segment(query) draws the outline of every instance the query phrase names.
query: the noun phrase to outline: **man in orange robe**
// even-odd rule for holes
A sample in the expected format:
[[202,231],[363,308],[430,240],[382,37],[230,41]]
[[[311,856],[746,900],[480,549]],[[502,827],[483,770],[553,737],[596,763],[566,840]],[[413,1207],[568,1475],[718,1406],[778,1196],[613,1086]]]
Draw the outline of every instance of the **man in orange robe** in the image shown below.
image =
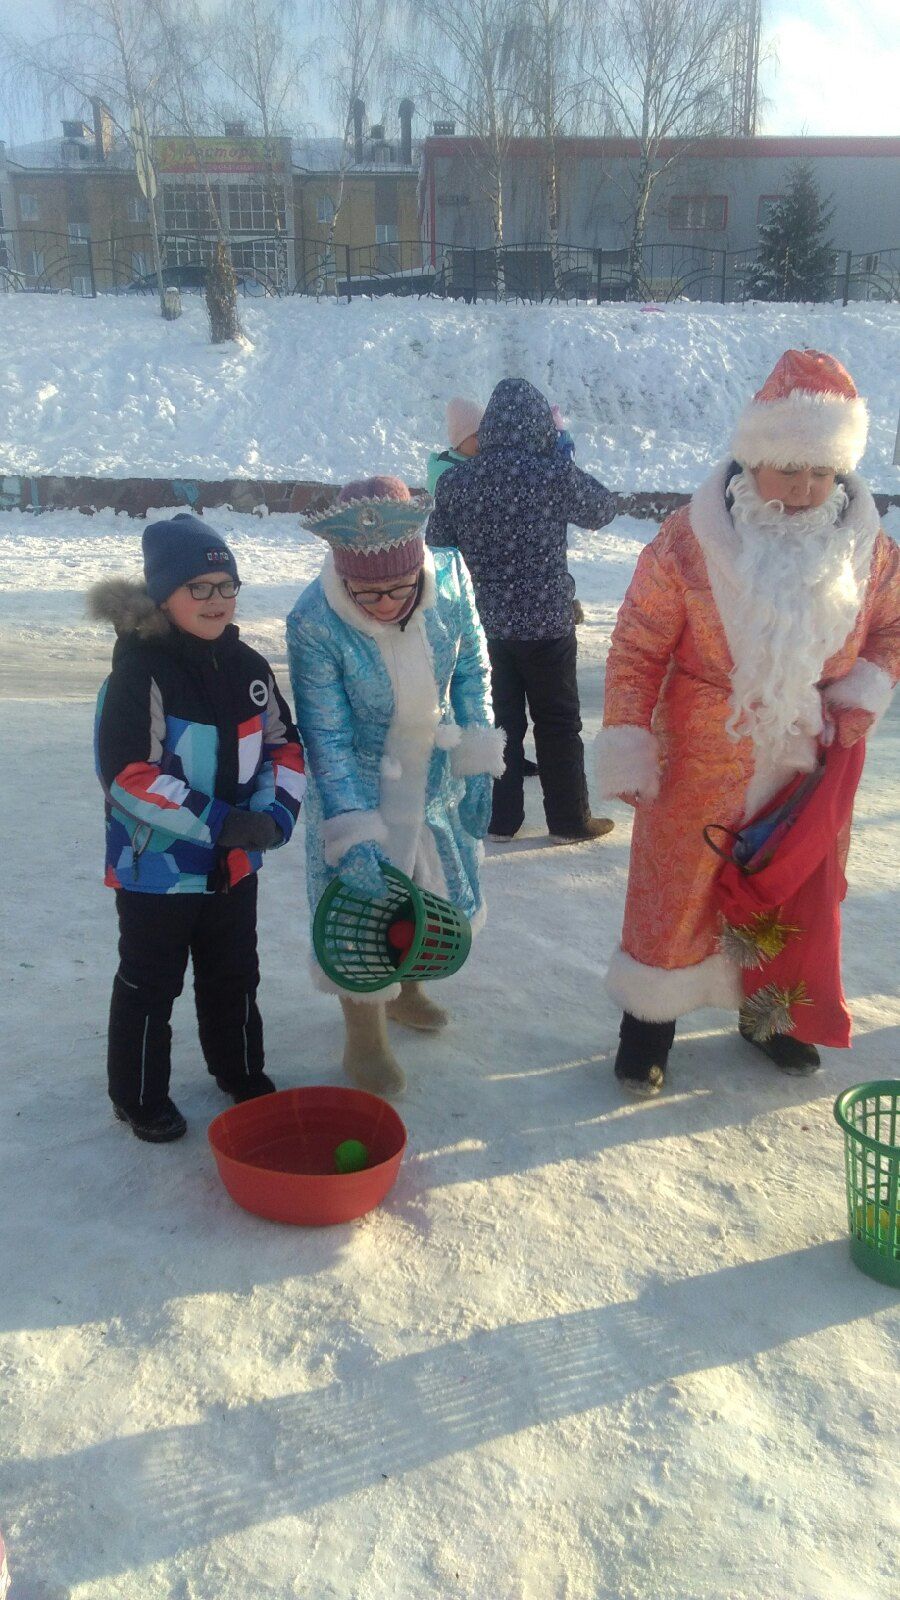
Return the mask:
[[[608,990],[624,1011],[615,1071],[622,1084],[639,1094],[661,1090],[677,1017],[703,1006],[739,1009],[742,997],[739,967],[721,950],[715,891],[720,862],[704,841],[703,828],[712,822],[736,828],[763,808],[798,773],[812,770],[822,744],[835,736],[845,747],[864,737],[886,709],[900,670],[900,550],[882,531],[871,493],[855,469],[865,449],[868,413],[848,373],[832,356],[789,349],[741,416],[726,460],[720,463],[687,506],[670,517],[641,556],[614,629],[607,665],[604,724],[597,751],[601,793],[633,801],[635,816],[623,933],[607,974]],[[808,1072],[820,1065],[815,1046],[781,1033],[759,1044],[785,1071]]]

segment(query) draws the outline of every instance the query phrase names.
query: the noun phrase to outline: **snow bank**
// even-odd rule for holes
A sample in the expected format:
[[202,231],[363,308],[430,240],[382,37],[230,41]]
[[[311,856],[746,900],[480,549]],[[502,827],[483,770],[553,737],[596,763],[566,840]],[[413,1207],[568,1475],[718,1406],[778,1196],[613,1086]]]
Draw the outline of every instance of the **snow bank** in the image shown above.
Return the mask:
[[890,465],[897,422],[896,374],[900,363],[900,306],[534,306],[395,300],[318,304],[302,299],[241,303],[245,343],[214,347],[208,341],[204,307],[197,297],[185,296],[185,316],[176,323],[162,323],[151,299],[12,296],[0,297],[3,369],[0,375],[0,470],[10,473],[342,479],[381,469],[423,483],[428,450],[444,440],[444,404],[454,392],[486,397],[501,376],[524,374],[560,404],[576,437],[579,461],[619,489],[689,490],[724,447],[739,409],[787,345],[830,349],[848,365],[872,409],[872,435],[864,468],[875,488],[896,489],[899,475]]

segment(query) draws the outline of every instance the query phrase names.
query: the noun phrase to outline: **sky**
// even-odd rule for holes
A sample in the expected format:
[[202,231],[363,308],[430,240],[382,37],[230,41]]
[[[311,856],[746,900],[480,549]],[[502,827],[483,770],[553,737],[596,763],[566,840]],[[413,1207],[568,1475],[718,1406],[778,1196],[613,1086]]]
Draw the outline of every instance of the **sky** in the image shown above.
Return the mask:
[[[765,102],[761,133],[872,135],[900,134],[897,86],[900,82],[900,29],[897,0],[763,0],[763,30],[768,54],[761,75]],[[34,32],[44,20],[52,28],[54,0],[3,0],[4,21]],[[12,143],[55,133],[56,123],[47,128],[37,105],[13,126],[0,108],[0,135]],[[332,132],[324,105],[313,97],[308,116],[320,132]]]

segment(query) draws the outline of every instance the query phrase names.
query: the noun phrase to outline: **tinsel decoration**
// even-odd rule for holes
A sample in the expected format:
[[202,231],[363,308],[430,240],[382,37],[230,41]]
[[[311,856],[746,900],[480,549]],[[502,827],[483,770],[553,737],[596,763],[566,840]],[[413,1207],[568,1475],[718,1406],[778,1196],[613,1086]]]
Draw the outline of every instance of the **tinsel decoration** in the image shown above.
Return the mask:
[[740,1025],[756,1042],[765,1043],[777,1034],[791,1034],[796,1025],[791,1013],[794,1006],[813,1004],[806,992],[806,985],[801,982],[789,990],[774,984],[766,985],[745,998],[740,1010]]
[[723,921],[718,947],[725,957],[743,969],[762,968],[766,962],[781,954],[790,936],[801,931],[797,926],[780,922],[776,912],[760,912],[753,915],[748,923],[736,926]]

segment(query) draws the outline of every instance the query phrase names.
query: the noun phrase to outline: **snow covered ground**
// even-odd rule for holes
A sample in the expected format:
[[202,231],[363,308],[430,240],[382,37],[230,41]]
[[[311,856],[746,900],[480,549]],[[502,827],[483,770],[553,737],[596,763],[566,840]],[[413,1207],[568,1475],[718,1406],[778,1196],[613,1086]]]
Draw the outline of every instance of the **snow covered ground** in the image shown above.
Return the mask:
[[[524,837],[488,852],[489,923],[468,966],[444,989],[455,1023],[443,1039],[396,1038],[411,1084],[401,1107],[411,1140],[397,1188],[383,1208],[350,1227],[304,1233],[242,1214],[218,1184],[204,1130],[223,1102],[203,1068],[188,996],[177,1004],[174,1092],[191,1125],[180,1145],[149,1149],[112,1122],[104,1096],[104,1029],[115,951],[113,898],[100,884],[102,801],[91,768],[91,697],[107,666],[110,638],[82,620],[83,587],[102,572],[136,568],[139,526],[119,518],[61,515],[0,519],[0,665],[3,669],[5,1071],[0,1077],[3,1205],[0,1209],[0,1512],[17,1600],[719,1600],[886,1600],[895,1593],[898,1543],[897,1297],[849,1263],[835,1094],[851,1081],[897,1074],[900,1018],[896,959],[900,718],[896,709],[872,744],[858,810],[846,920],[846,980],[858,1030],[852,1055],[828,1051],[822,1075],[786,1080],[737,1038],[730,1020],[703,1013],[682,1026],[663,1099],[625,1104],[610,1073],[617,1019],[598,976],[618,930],[627,867],[629,812],[615,805],[616,832],[599,846],[550,847],[532,784]],[[340,1080],[337,1006],[310,985],[301,841],[266,864],[262,888],[263,1007],[271,1072],[280,1085]],[[281,658],[281,618],[322,551],[290,522],[221,516],[249,583],[240,601],[247,638]],[[602,656],[611,618],[651,524],[620,521],[574,540],[572,568],[588,611],[581,672],[588,738],[600,721]],[[84,470],[150,468],[172,444],[117,409],[121,387],[103,414],[87,396]],[[410,307],[410,327],[441,317],[470,355],[472,324],[457,307]],[[194,437],[212,437],[223,417],[198,379]],[[304,469],[335,477],[352,469],[348,455],[310,455]],[[216,472],[241,464],[240,434],[222,431]],[[341,402],[369,430],[372,402],[361,382]],[[142,306],[70,307],[127,326]],[[300,328],[311,307],[245,308],[246,321],[281,311]],[[63,378],[73,396],[92,371],[89,352]],[[721,356],[707,388],[719,427]],[[312,410],[308,377],[296,385],[298,419]],[[38,426],[27,445],[48,466],[51,449]],[[271,470],[292,436],[287,432],[265,444]],[[505,316],[491,308],[483,326],[498,340]],[[384,466],[421,462],[410,443]],[[429,387],[429,431],[437,429],[438,389]],[[20,300],[15,314],[36,317],[47,304]],[[369,432],[351,465],[371,464]]]
[[722,453],[739,409],[788,345],[826,348],[846,362],[872,409],[872,433],[863,468],[875,489],[897,489],[897,472],[890,466],[897,423],[900,306],[580,306],[464,305],[452,302],[389,300],[315,304],[300,297],[280,302],[241,302],[244,344],[210,345],[202,300],[188,294],[182,320],[164,324],[149,298],[80,300],[67,297],[0,295],[0,470],[8,473],[341,479],[380,469],[423,483],[427,452],[444,439],[444,404],[453,392],[487,397],[499,377],[524,374],[560,403],[578,443],[578,459],[618,490],[691,490],[708,464]]

